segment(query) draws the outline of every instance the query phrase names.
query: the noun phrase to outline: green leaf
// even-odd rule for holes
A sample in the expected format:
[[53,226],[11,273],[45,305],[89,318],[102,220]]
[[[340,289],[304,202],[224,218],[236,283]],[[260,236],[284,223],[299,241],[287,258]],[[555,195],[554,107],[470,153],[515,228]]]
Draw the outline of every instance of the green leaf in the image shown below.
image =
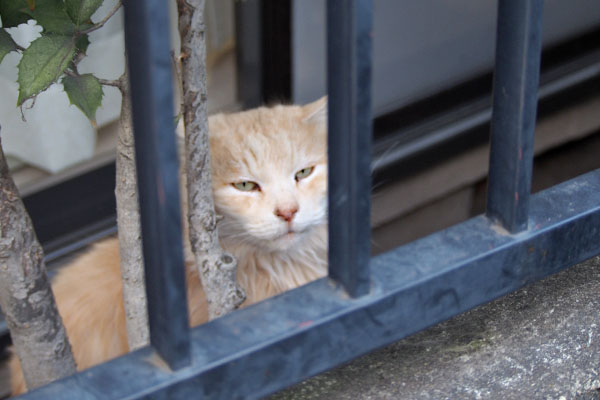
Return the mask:
[[0,63],[3,59],[9,52],[17,50],[17,45],[12,38],[8,32],[7,33],[2,27],[0,30]]
[[2,24],[4,28],[15,27],[22,23],[26,23],[31,17],[25,13],[29,8],[27,0],[0,0],[0,16],[2,20]]
[[92,122],[95,126],[95,120],[96,112],[101,103],[103,95],[103,91],[102,86],[97,78],[91,74],[85,74],[83,75],[73,76],[67,75],[62,79],[62,83],[71,103],[79,108]]
[[44,31],[47,33],[72,34],[75,30],[75,26],[69,17],[65,9],[65,3],[61,0],[36,0],[35,5],[33,9],[29,9],[25,12],[35,19],[39,25],[43,27]]
[[85,34],[77,37],[75,43],[77,50],[85,54],[90,43],[89,38],[87,34]]
[[94,13],[100,6],[104,0],[65,0],[66,10],[71,19],[75,25],[79,27],[81,25],[89,21],[91,17]]
[[46,89],[59,78],[72,60],[75,53],[75,45],[72,36],[54,35],[46,35],[34,40],[24,52],[18,67],[18,74],[19,94],[17,104],[19,106],[26,100],[33,97],[42,91]]

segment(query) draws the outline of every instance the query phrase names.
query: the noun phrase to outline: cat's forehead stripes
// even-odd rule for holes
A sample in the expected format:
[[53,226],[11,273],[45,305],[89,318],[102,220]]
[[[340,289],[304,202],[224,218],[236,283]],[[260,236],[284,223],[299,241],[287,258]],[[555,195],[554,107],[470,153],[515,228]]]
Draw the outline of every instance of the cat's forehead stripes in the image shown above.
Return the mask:
[[[214,174],[218,176],[224,174],[259,175],[270,174],[274,172],[295,173],[294,169],[307,167],[303,163],[313,163],[324,162],[326,156],[324,151],[326,138],[324,124],[305,121],[307,110],[299,106],[277,106],[272,108],[264,107],[249,111],[226,115],[222,114],[211,116],[209,120]],[[279,171],[272,171],[275,167]]]

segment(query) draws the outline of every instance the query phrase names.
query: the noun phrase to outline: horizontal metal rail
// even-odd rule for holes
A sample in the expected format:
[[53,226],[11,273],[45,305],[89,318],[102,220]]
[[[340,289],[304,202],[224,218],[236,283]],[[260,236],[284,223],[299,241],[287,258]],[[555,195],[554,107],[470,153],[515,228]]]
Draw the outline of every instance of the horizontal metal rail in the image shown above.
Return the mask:
[[369,294],[353,300],[340,291],[332,290],[329,280],[325,278],[193,329],[191,345],[193,364],[173,373],[154,364],[152,349],[146,348],[28,393],[22,399],[66,399],[219,398],[259,398],[372,350],[402,338],[600,253],[600,169],[531,196],[530,230],[517,235],[507,235],[483,215],[373,258],[370,263],[373,288]]

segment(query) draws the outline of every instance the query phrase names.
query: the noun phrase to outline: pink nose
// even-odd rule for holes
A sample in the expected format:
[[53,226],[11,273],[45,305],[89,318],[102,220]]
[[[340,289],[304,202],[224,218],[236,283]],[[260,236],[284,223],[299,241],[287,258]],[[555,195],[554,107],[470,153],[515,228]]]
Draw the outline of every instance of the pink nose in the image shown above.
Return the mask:
[[275,211],[275,215],[288,222],[290,222],[294,217],[298,210],[298,206],[293,206],[295,207],[281,208],[277,208]]

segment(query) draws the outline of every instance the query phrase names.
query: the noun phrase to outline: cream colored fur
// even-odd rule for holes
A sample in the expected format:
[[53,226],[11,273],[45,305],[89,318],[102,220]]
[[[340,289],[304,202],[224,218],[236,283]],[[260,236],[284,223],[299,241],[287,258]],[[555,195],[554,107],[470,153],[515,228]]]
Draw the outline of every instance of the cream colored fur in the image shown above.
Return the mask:
[[[265,107],[228,115],[220,114],[209,117],[214,199],[217,212],[224,217],[218,225],[221,245],[238,259],[237,279],[247,292],[247,305],[306,283],[327,274],[327,205],[326,102],[324,98],[305,106],[285,106]],[[119,263],[118,243],[116,239],[108,239],[94,246],[89,252],[61,270],[53,283],[56,301],[70,340],[79,371],[128,352]],[[190,261],[186,262],[190,324],[194,326],[207,321],[206,302],[198,274]],[[14,394],[25,392],[25,384],[18,360],[14,355],[11,360],[12,386]],[[245,181],[256,183],[261,190],[241,191],[233,185]],[[310,167],[314,168],[309,175],[300,179],[295,178],[298,171]],[[192,259],[187,251],[186,259]]]

